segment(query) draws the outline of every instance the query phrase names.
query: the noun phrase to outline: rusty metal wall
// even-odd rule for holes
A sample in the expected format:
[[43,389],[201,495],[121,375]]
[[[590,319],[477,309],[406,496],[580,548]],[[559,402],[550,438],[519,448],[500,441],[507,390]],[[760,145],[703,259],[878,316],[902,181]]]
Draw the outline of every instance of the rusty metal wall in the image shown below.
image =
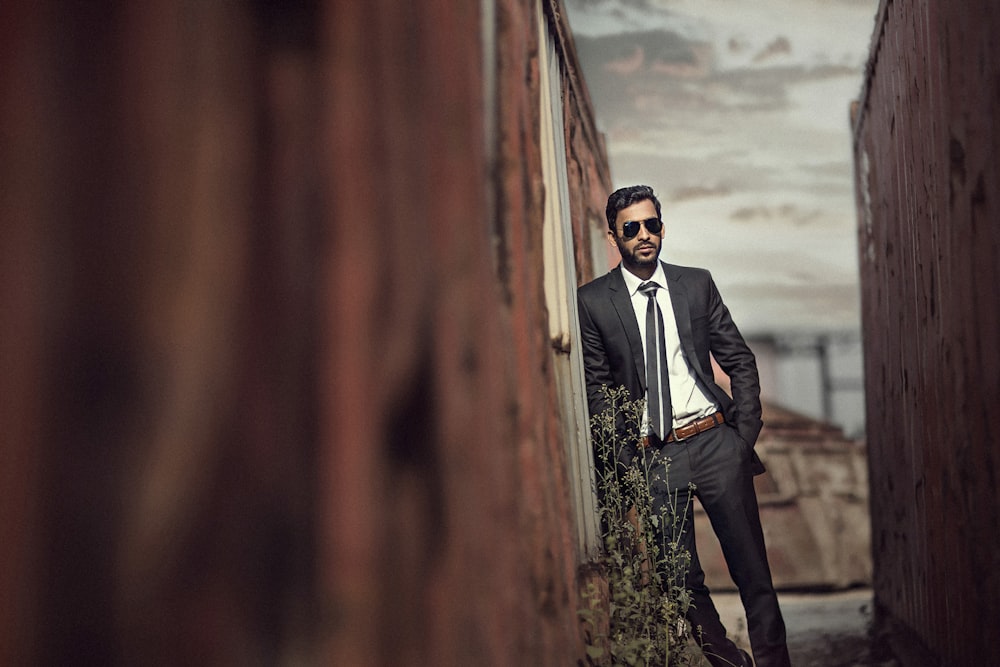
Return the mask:
[[[582,653],[577,614],[577,551],[543,290],[537,0],[403,2],[342,0],[60,3],[13,0],[0,4],[0,590],[0,664],[119,664],[566,665]],[[589,243],[583,221],[599,217],[610,178],[557,0],[545,0],[544,15],[562,53],[575,248]],[[580,254],[578,272],[587,276],[589,255]]]
[[875,598],[881,623],[902,639],[894,644],[906,664],[975,665],[1000,664],[1000,648],[991,630],[1000,618],[1000,558],[995,539],[1000,532],[1000,446],[995,417],[1000,390],[1000,148],[1000,71],[996,35],[1000,33],[1000,5],[990,0],[882,0],[863,92],[854,120],[868,420]]
[[4,484],[0,485],[3,600],[0,604],[0,662],[7,664],[259,664],[281,660],[307,643],[319,598],[312,591],[316,537],[310,526],[315,504],[317,309],[322,231],[316,214],[315,143],[316,8],[308,3],[181,3],[159,0],[138,6],[127,3],[4,2],[0,11],[0,296],[2,306],[0,400]]

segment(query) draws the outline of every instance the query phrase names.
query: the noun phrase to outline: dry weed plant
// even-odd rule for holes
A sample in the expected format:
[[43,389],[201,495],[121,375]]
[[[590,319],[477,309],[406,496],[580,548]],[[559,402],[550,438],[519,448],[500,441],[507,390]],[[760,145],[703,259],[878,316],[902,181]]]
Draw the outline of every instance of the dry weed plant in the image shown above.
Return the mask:
[[608,409],[591,419],[595,456],[597,495],[604,549],[597,566],[607,583],[607,590],[592,582],[587,585],[583,597],[586,607],[579,612],[586,634],[587,649],[586,664],[595,667],[613,667],[627,665],[678,667],[703,665],[701,652],[692,642],[691,629],[685,617],[692,600],[684,584],[691,556],[680,544],[681,518],[692,509],[688,500],[685,507],[678,509],[676,496],[659,512],[655,512],[649,484],[660,480],[649,478],[661,452],[646,452],[628,467],[619,461],[626,444],[637,444],[645,400],[630,401],[626,389],[603,389]]

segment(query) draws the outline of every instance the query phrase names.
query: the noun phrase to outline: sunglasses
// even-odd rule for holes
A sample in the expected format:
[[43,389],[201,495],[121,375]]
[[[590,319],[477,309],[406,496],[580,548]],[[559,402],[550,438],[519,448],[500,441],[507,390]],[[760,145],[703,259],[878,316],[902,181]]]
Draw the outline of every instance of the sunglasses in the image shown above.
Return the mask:
[[632,239],[639,233],[640,225],[644,225],[650,234],[654,235],[659,234],[662,228],[662,221],[655,217],[640,221],[629,221],[625,223],[622,228],[622,236],[626,239]]

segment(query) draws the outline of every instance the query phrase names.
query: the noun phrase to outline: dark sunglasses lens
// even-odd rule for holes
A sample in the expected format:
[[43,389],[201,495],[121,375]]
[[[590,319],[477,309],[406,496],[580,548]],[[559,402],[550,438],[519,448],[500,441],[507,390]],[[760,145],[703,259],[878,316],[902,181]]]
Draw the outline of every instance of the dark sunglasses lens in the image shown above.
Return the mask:
[[629,221],[624,224],[622,230],[622,234],[625,239],[629,239],[633,238],[639,233],[640,225],[644,224],[649,233],[654,235],[659,233],[662,227],[662,222],[657,218],[651,218],[643,221]]

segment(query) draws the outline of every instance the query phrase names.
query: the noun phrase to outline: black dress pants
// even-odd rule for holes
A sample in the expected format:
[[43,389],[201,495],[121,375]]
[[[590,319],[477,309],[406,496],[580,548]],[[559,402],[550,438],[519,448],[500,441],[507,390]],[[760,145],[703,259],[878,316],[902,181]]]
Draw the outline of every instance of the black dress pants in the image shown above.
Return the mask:
[[[739,650],[729,639],[705,584],[705,577],[697,555],[690,495],[696,496],[704,508],[722,548],[731,577],[738,588],[746,614],[748,633],[757,667],[790,667],[784,623],[773,586],[766,554],[750,463],[750,447],[730,424],[724,424],[680,442],[663,444],[659,450],[645,449],[642,458],[648,474],[654,512],[666,511],[677,515],[673,531],[680,530],[680,543],[692,555],[685,585],[692,595],[692,604],[687,616],[709,662],[715,667],[743,664]],[[666,521],[668,531],[672,522]]]

